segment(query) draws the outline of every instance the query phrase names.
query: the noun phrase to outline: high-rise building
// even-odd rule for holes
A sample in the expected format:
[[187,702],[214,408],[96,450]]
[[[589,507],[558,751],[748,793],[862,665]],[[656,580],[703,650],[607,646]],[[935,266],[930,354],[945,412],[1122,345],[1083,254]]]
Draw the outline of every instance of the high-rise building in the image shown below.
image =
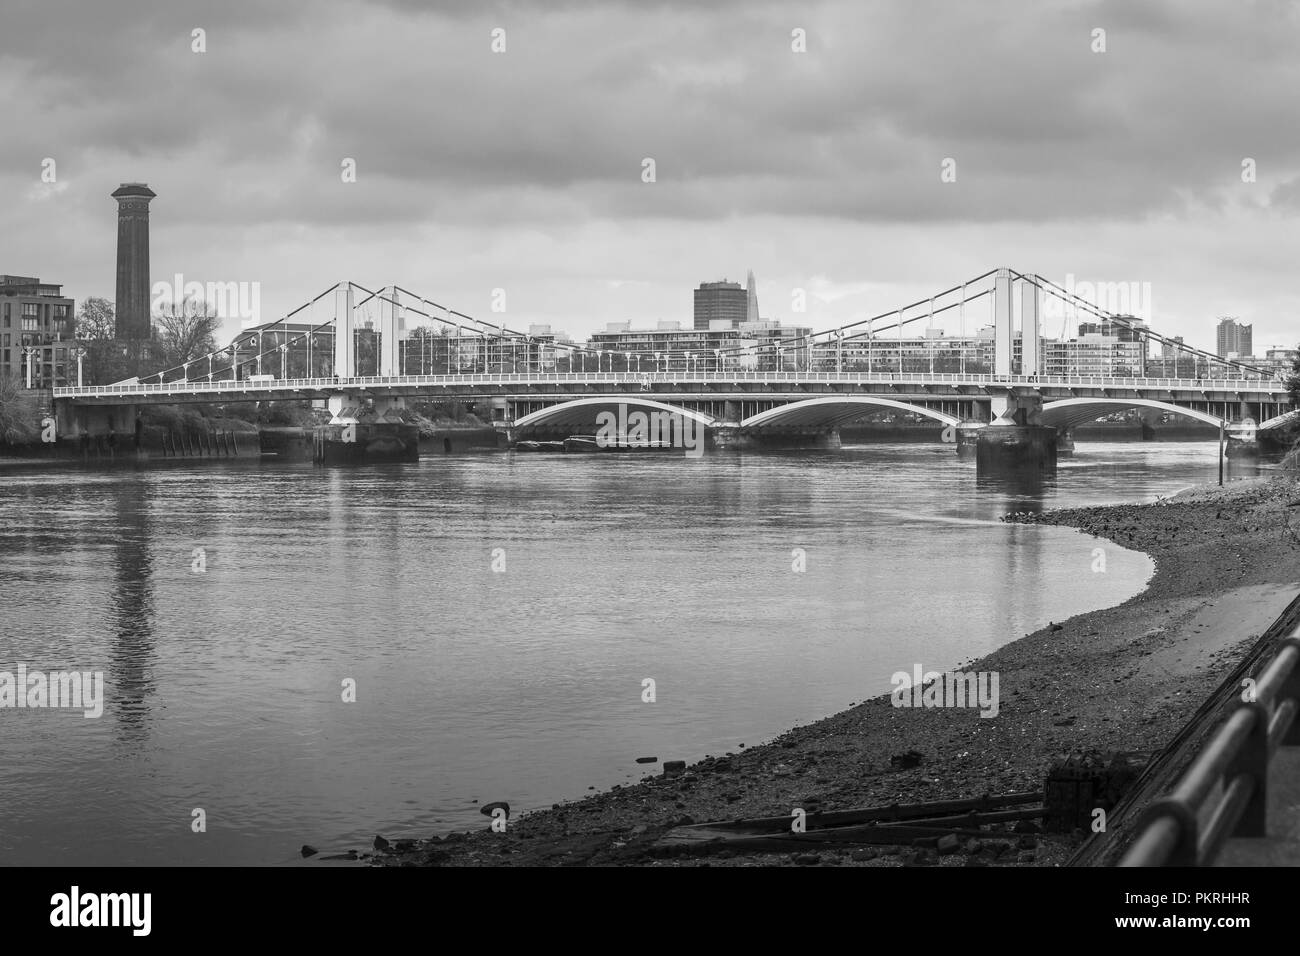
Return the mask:
[[123,183],[111,195],[118,203],[118,230],[115,316],[117,339],[127,341],[145,341],[151,336],[149,234],[149,202],[157,195],[144,183]]
[[1253,355],[1253,327],[1239,322],[1231,317],[1222,317],[1219,321],[1216,332],[1216,352],[1219,357],[1226,358],[1232,353],[1239,357],[1247,357]]
[[755,278],[752,270],[748,272],[747,283],[747,310],[746,321],[752,323],[757,323],[760,319]]
[[728,323],[727,327],[734,327],[747,319],[749,307],[749,296],[746,290],[737,283],[725,281],[702,283],[694,292],[694,328],[698,330],[707,330],[711,328],[714,321],[724,321]]

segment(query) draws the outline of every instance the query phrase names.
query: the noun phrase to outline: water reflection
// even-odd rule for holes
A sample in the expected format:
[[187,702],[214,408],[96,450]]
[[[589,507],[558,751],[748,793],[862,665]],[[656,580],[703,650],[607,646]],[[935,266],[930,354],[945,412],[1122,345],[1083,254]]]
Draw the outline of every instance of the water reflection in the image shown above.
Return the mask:
[[977,474],[975,481],[976,491],[982,496],[986,495],[1001,499],[1004,510],[1008,512],[1024,512],[1039,513],[1044,510],[1044,500],[1058,488],[1058,473],[1045,473],[1037,469],[1024,469]]
[[107,614],[112,632],[107,679],[109,703],[114,716],[117,742],[139,747],[147,741],[150,714],[149,699],[155,690],[153,671],[156,656],[153,566],[151,551],[151,525],[148,514],[148,482],[127,480],[116,486],[111,493],[116,534],[110,553],[113,570],[112,584],[107,593],[108,603]]

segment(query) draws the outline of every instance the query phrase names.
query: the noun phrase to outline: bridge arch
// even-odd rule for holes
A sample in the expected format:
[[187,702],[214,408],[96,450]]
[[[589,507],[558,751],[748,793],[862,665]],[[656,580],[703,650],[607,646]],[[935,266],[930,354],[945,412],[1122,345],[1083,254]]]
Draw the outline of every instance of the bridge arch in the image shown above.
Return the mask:
[[559,403],[528,414],[513,422],[515,428],[524,428],[532,426],[559,427],[593,427],[597,416],[602,411],[615,411],[620,405],[640,409],[647,412],[664,412],[688,418],[702,426],[713,427],[716,421],[701,412],[633,395],[575,399]]
[[870,396],[830,396],[792,402],[753,415],[741,422],[741,427],[747,428],[768,426],[787,427],[834,427],[856,419],[874,408],[886,408],[926,416],[953,427],[961,421],[956,417],[928,408],[882,397]]
[[1275,416],[1260,423],[1257,427],[1257,431],[1261,432],[1268,430],[1296,421],[1300,416],[1300,409],[1294,409]]
[[1042,424],[1066,429],[1093,421],[1102,415],[1117,411],[1136,408],[1149,408],[1185,416],[1218,427],[1223,421],[1218,417],[1207,413],[1152,399],[1122,398],[1088,398],[1066,399],[1043,403],[1040,420]]

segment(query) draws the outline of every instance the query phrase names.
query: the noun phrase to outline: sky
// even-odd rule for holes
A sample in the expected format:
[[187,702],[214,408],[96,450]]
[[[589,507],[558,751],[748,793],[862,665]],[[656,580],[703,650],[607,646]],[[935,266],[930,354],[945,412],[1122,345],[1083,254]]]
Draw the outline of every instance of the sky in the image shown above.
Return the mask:
[[[201,0],[87,2],[5,0],[0,43],[0,196],[0,273],[40,276],[75,298],[115,296],[116,185],[138,180],[152,187],[152,279],[247,284],[270,321],[344,278],[370,288],[397,284],[463,312],[520,328],[544,322],[581,340],[610,321],[692,320],[692,289],[701,282],[756,274],[762,314],[822,330],[887,311],[1003,265],[1065,282],[1142,283],[1153,328],[1212,350],[1219,315],[1254,324],[1255,352],[1300,341],[1296,227],[1300,222],[1300,4],[1270,0],[779,2],[381,2]],[[230,307],[224,339],[246,318]]]

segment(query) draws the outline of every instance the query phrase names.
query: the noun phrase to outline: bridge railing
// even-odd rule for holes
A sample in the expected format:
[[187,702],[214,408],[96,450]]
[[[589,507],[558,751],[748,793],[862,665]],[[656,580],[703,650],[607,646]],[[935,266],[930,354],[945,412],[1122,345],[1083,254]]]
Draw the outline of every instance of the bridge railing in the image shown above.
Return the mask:
[[347,388],[533,384],[821,384],[869,384],[1054,386],[1061,387],[1166,389],[1226,392],[1260,391],[1281,395],[1287,390],[1276,380],[1227,379],[1218,380],[1088,376],[1038,376],[944,373],[905,373],[809,371],[706,371],[503,372],[420,375],[294,378],[265,381],[227,380],[124,384],[53,388],[54,398],[124,397],[133,395],[226,394],[255,392],[335,391]]
[[1300,746],[1300,722],[1296,721],[1300,700],[1300,628],[1287,637],[1246,695],[1208,741],[1168,796],[1152,804],[1146,811],[1140,831],[1122,859],[1119,866],[1202,866],[1212,862],[1229,837],[1265,837],[1269,762],[1279,746]]

